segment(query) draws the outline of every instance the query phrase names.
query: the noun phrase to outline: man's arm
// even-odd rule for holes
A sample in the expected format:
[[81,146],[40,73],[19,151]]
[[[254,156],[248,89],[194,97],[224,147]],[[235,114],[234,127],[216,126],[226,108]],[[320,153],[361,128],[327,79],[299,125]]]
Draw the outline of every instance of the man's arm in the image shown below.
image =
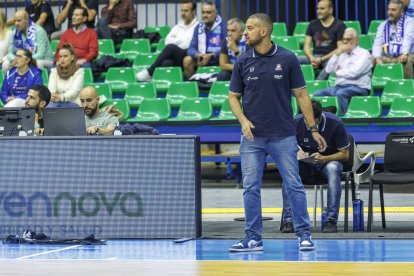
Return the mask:
[[252,128],[256,128],[254,126],[247,118],[244,114],[242,110],[241,101],[240,103],[241,98],[241,94],[230,91],[229,94],[229,104],[232,112],[238,120],[241,126],[243,135],[249,140],[252,141],[254,140],[254,137],[251,131]]
[[357,79],[361,77],[363,75],[367,73],[367,71],[371,69],[372,65],[371,57],[369,53],[370,52],[365,52],[365,53],[359,56],[357,60],[354,60],[356,61],[350,64],[353,65],[346,68],[340,68],[337,72],[337,76],[342,77],[348,79]]
[[317,160],[323,163],[326,163],[332,161],[347,161],[349,157],[349,149],[347,148],[342,150],[341,150],[336,153],[329,155],[324,156],[319,153],[315,153],[310,156],[312,156]]
[[229,62],[229,59],[227,54],[225,54],[221,53],[219,59],[219,63],[221,70],[226,71],[232,71],[234,66],[234,65]]
[[91,22],[92,21],[93,21],[97,13],[97,11],[96,10],[89,7],[85,1],[86,0],[79,0],[80,6],[86,9],[88,14],[88,18],[87,20]]
[[311,62],[314,58],[311,48],[312,41],[312,37],[307,35],[305,38],[305,42],[303,48],[305,54]]
[[65,21],[68,15],[69,11],[70,8],[73,3],[73,0],[68,0],[67,3],[63,9],[59,14],[56,19],[56,21],[60,26]]
[[37,25],[42,26],[43,26],[47,19],[48,15],[46,12],[42,12],[39,17],[39,18],[36,22]]
[[[313,113],[311,101],[309,97],[309,95],[306,88],[299,88],[301,89],[297,89],[293,90],[293,92],[301,110],[305,120],[308,125],[311,126],[315,125],[314,115]],[[327,145],[325,140],[317,131],[313,131],[312,134],[313,139],[318,143],[319,147],[319,151],[322,152],[325,150]]]

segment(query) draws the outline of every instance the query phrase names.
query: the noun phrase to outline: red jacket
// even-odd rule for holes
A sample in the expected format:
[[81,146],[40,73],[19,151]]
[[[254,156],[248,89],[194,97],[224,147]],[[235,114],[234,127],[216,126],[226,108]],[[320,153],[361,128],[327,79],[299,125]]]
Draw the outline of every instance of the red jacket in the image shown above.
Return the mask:
[[87,61],[91,61],[98,56],[98,38],[97,34],[93,29],[89,28],[85,29],[79,33],[76,33],[72,28],[65,31],[61,38],[57,48],[56,55],[56,63],[59,58],[59,49],[66,43],[70,43],[74,48],[78,60],[83,58],[87,60]]

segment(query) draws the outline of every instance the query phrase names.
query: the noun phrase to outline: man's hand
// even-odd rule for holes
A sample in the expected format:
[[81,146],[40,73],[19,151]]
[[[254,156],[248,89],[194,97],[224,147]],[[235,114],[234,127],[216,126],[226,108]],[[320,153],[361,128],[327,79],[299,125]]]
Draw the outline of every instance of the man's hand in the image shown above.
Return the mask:
[[108,24],[108,27],[112,29],[117,30],[119,29],[119,25],[117,24]]
[[327,162],[326,157],[322,155],[319,153],[314,153],[310,156],[313,157],[318,163],[322,163]]
[[406,63],[408,60],[408,54],[403,54],[399,56],[398,59],[399,63]]
[[230,50],[234,52],[237,52],[238,50],[237,43],[229,37],[228,38],[228,43],[227,45]]
[[197,63],[198,66],[204,66],[208,65],[208,64],[211,59],[213,55],[214,54],[208,53],[204,54],[201,54],[198,56]]
[[342,44],[344,43],[340,44],[337,48],[334,53],[338,56],[342,54],[343,53],[350,52],[352,49],[352,45],[350,44]]
[[309,153],[307,152],[302,151],[304,150],[298,150],[297,154],[297,158],[298,160],[309,157]]
[[61,101],[61,97],[60,96],[55,94],[56,93],[52,93],[51,97],[51,101],[54,102],[60,102]]
[[316,58],[312,56],[310,60],[311,64],[313,67],[314,68],[316,69],[319,68],[320,62],[321,64],[321,60],[320,58]]
[[380,58],[376,58],[375,60],[376,64],[383,64],[383,60]]
[[241,122],[241,124],[242,132],[244,137],[246,137],[249,141],[253,142],[254,141],[254,137],[251,131],[251,129],[252,129],[256,128],[254,126],[249,120],[246,119]]
[[86,129],[87,134],[94,135],[99,133],[99,127],[95,126],[91,126]]
[[319,152],[322,152],[326,150],[327,145],[325,140],[319,133],[319,132],[314,131],[313,133],[312,131],[312,136],[314,140],[318,143],[319,149],[318,147]]
[[80,66],[87,62],[87,60],[85,59],[78,59],[77,62],[78,65]]

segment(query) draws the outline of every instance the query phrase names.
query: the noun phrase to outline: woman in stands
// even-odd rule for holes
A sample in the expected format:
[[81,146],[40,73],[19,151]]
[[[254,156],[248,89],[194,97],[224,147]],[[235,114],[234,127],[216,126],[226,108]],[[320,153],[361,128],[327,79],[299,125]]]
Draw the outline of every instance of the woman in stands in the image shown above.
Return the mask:
[[2,64],[3,60],[3,58],[7,55],[8,49],[9,44],[12,36],[12,34],[11,30],[7,28],[7,22],[6,17],[3,11],[0,11],[0,64]]
[[77,65],[77,60],[74,49],[71,44],[64,44],[59,51],[59,60],[55,68],[52,69],[49,80],[48,87],[52,94],[51,101],[47,107],[76,107],[80,106],[79,94],[83,86],[84,80],[84,70]]
[[41,70],[37,68],[36,61],[32,58],[32,54],[29,50],[25,49],[18,49],[16,52],[15,58],[12,63],[12,67],[6,74],[5,78],[3,82],[1,91],[0,96],[2,101],[5,105],[5,107],[25,107],[25,99],[27,98],[27,94],[32,85],[39,84],[43,84],[41,74]]

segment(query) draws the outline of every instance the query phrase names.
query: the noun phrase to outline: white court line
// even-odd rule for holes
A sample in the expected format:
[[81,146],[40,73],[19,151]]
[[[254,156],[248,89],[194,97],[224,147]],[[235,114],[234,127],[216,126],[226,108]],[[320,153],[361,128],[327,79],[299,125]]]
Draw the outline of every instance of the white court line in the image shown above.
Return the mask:
[[48,251],[44,252],[31,255],[20,257],[15,259],[26,259],[37,256],[48,254],[56,252],[63,251],[79,247],[82,245],[75,245],[73,246],[67,247],[59,249]]

